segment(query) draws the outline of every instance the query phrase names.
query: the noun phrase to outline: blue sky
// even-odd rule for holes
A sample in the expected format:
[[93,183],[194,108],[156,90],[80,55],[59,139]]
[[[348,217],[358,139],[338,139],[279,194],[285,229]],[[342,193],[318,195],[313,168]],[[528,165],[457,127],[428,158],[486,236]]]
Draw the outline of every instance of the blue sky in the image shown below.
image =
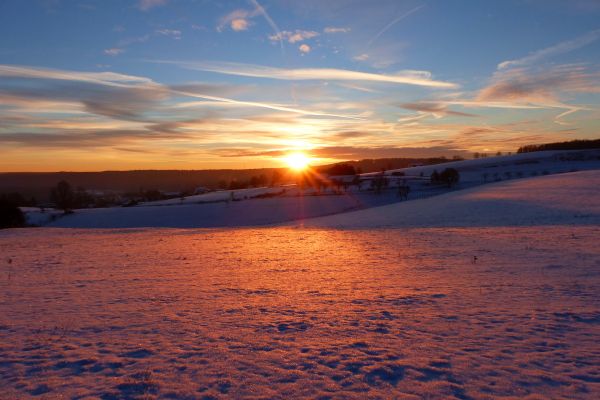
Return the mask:
[[283,154],[301,149],[316,158],[315,162],[397,156],[467,155],[474,152],[515,151],[521,144],[600,137],[600,2],[594,0],[446,1],[305,1],[81,0],[0,1],[0,145],[3,149],[0,171],[85,170],[148,168],[244,168],[280,165]]

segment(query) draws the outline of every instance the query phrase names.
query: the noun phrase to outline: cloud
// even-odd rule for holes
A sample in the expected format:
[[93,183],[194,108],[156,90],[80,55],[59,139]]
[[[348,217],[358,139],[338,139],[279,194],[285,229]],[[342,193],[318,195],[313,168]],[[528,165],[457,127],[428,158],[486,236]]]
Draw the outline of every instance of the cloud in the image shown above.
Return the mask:
[[195,91],[193,87],[183,85],[170,87],[159,84],[147,78],[126,75],[109,72],[85,72],[67,71],[17,66],[0,65],[0,76],[65,81],[67,85],[57,86],[47,89],[41,83],[39,88],[32,89],[31,84],[12,94],[17,96],[34,97],[45,97],[51,99],[61,98],[80,102],[88,112],[115,118],[130,119],[136,118],[154,106],[160,101],[174,95],[197,98],[245,107],[250,107],[268,109],[310,116],[361,120],[361,116],[333,113],[317,110],[303,109],[265,102],[237,100],[221,96],[212,95]]
[[319,35],[319,33],[314,31],[296,30],[294,32],[288,31],[282,31],[268,37],[272,41],[278,41],[285,40],[292,44],[298,42],[304,41],[305,40],[310,39]]
[[311,47],[310,46],[306,44],[303,44],[299,46],[299,49],[301,53],[306,54],[310,52],[311,51]]
[[520,59],[510,60],[501,62],[498,66],[498,70],[514,67],[519,67],[533,64],[543,59],[548,58],[575,50],[590,44],[600,39],[600,29],[598,29],[574,39],[562,42],[550,47],[530,53],[529,55]]
[[288,69],[268,67],[248,64],[234,63],[187,62],[181,61],[156,61],[154,62],[176,64],[184,68],[195,70],[206,71],[231,75],[283,80],[326,80],[359,81],[381,82],[413,85],[434,88],[445,89],[458,88],[457,84],[442,81],[432,80],[428,71],[401,71],[396,74],[380,74],[338,69],[320,68],[298,69]]
[[467,113],[450,110],[448,109],[448,105],[443,103],[428,101],[424,101],[420,102],[410,103],[405,103],[401,105],[401,107],[408,110],[421,112],[430,114],[436,118],[440,118],[443,116],[449,116],[476,117],[476,115]]
[[[376,146],[372,147],[350,146],[330,146],[314,148],[309,150],[311,156],[319,158],[327,158],[347,160],[353,160],[375,158],[400,158],[402,157],[411,158],[450,156],[457,155],[466,156],[470,153],[461,149],[441,146],[427,147],[412,147]],[[260,150],[241,148],[221,148],[214,151],[222,157],[279,157],[294,149],[289,148],[269,150]]]
[[123,47],[128,46],[135,43],[143,43],[149,40],[151,36],[150,34],[145,34],[145,35],[134,37],[126,38],[118,41],[118,46]]
[[112,56],[116,56],[125,52],[125,50],[121,48],[110,48],[104,50],[104,54]]
[[542,104],[552,102],[557,102],[561,92],[580,93],[600,93],[600,72],[588,72],[584,66],[578,65],[563,65],[553,67],[549,69],[515,69],[495,74],[490,85],[483,88],[477,96],[477,100],[486,101],[505,101],[538,103]]
[[237,31],[243,31],[248,29],[249,25],[249,24],[248,20],[244,19],[235,19],[231,21],[231,26],[232,30]]
[[471,108],[481,108],[534,109],[563,109],[561,113],[554,117],[554,123],[564,124],[563,118],[578,111],[591,110],[588,106],[564,103],[563,98],[571,98],[578,93],[600,93],[600,71],[589,71],[586,66],[573,64],[555,66],[548,68],[513,68],[497,71],[492,78],[489,84],[481,89],[473,99],[465,99],[455,98],[448,100],[440,100],[439,103],[449,105],[458,105]]
[[351,31],[351,29],[346,27],[327,27],[325,28],[324,28],[323,32],[327,34],[343,33],[347,33]]
[[218,96],[228,96],[237,95],[247,92],[255,86],[251,85],[242,85],[238,84],[234,85],[230,84],[198,82],[190,82],[182,84],[168,86],[171,90],[178,91],[200,93]]
[[143,119],[143,114],[151,111],[159,105],[161,101],[169,97],[169,93],[162,88],[150,88],[142,87],[140,88],[111,88],[108,90],[101,90],[97,89],[92,91],[82,93],[80,101],[85,107],[86,111],[93,114],[105,116],[116,119],[133,120]]
[[164,36],[168,36],[178,40],[179,39],[181,39],[181,32],[180,30],[164,29],[159,29],[161,30],[156,30],[156,33]]
[[421,112],[415,115],[412,115],[401,117],[397,119],[398,122],[404,124],[415,124],[419,123],[417,121],[430,117],[430,113]]
[[14,65],[4,65],[0,64],[0,77],[10,77],[40,79],[47,79],[85,82],[108,86],[121,87],[130,87],[143,84],[148,85],[155,84],[151,79],[147,78],[111,72],[86,72],[59,70],[46,68]]
[[153,8],[161,6],[167,4],[168,0],[139,0],[138,4],[138,8],[143,11],[147,11]]
[[184,134],[164,133],[143,129],[112,129],[92,131],[88,130],[70,130],[66,132],[63,129],[59,132],[36,133],[30,132],[22,132],[10,134],[4,134],[0,135],[0,143],[16,144],[22,146],[44,148],[93,148],[112,147],[129,143],[140,142],[142,143],[149,140],[163,139],[169,140],[189,138],[189,135]]
[[358,61],[365,61],[369,59],[369,55],[365,53],[358,55],[352,58],[355,60]]
[[221,32],[227,27],[237,32],[247,30],[251,25],[250,19],[259,15],[259,10],[253,10],[237,9],[224,16],[220,18],[219,23],[217,27],[217,31]]
[[[0,96],[10,96],[20,99],[21,104],[34,103],[40,101],[60,102],[67,103],[69,108],[73,108],[72,104],[79,104],[81,110],[94,114],[112,118],[128,120],[135,119],[159,104],[163,100],[170,96],[166,88],[147,78],[120,74],[109,72],[87,72],[69,71],[19,66],[0,65],[0,77],[27,79],[23,81],[17,80],[12,85],[0,86]],[[43,112],[43,108],[38,111]]]

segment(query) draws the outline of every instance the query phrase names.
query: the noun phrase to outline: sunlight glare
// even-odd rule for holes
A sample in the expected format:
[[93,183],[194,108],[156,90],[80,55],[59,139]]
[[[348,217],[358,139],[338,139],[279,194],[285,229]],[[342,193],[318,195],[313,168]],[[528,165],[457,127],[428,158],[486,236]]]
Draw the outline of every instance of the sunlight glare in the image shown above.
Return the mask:
[[284,159],[289,168],[298,171],[302,171],[308,167],[311,160],[309,156],[304,153],[300,152],[296,152],[287,155]]

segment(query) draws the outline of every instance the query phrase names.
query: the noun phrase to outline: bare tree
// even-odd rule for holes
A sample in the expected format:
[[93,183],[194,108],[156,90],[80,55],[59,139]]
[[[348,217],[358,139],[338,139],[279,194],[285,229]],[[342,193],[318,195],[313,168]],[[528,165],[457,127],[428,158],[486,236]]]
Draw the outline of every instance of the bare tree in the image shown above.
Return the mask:
[[63,210],[65,214],[72,212],[72,208],[74,204],[75,195],[73,190],[70,184],[66,181],[62,180],[52,189],[50,194],[51,200],[55,203],[58,208]]

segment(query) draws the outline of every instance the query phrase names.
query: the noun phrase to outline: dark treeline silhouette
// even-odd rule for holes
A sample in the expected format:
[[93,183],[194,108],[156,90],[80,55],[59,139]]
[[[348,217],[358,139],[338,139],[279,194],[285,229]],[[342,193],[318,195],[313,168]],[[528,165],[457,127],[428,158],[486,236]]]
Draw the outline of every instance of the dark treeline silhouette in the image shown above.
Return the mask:
[[317,172],[331,176],[336,176],[353,175],[357,174],[356,168],[352,165],[348,163],[339,163],[332,166],[324,166],[317,168]]
[[15,192],[8,193],[0,193],[0,199],[2,199],[6,202],[19,206],[24,207],[33,207],[37,206],[37,201],[35,197],[25,198],[21,193]]
[[[454,161],[464,160],[460,156],[455,156],[451,158],[442,157],[422,158],[393,158],[371,159],[365,159],[357,161],[347,161],[339,164],[344,164],[353,167],[358,174],[362,173],[377,172],[384,170],[398,169],[410,167],[416,165],[432,165]],[[324,171],[337,164],[319,167],[319,171]],[[338,174],[341,175],[352,175],[350,174]]]
[[253,176],[258,177],[265,175],[270,181],[277,171],[282,177],[287,173],[285,169],[268,168],[264,169],[230,170],[150,170],[128,171],[75,172],[25,173],[0,173],[0,193],[17,192],[27,198],[34,197],[40,202],[44,203],[50,201],[50,191],[60,181],[66,181],[74,188],[84,188],[90,190],[125,192],[145,192],[154,190],[166,192],[178,192],[193,193],[196,188],[200,186],[212,189],[225,189],[229,188],[230,183],[235,181],[250,185]]
[[600,149],[600,139],[596,139],[594,140],[575,140],[563,142],[559,142],[543,144],[531,145],[527,145],[520,147],[517,151],[517,153],[525,153],[538,151],[561,150],[577,150],[596,149]]

